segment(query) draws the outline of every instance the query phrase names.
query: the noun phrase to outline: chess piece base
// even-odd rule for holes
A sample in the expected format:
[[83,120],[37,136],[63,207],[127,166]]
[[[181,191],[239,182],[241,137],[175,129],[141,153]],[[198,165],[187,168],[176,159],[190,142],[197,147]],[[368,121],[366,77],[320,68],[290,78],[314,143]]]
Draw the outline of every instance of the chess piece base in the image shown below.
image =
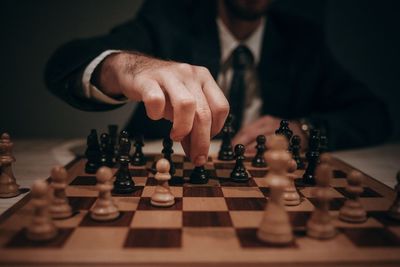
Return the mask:
[[240,173],[231,174],[231,176],[230,176],[232,180],[232,181],[240,183],[244,183],[249,181],[249,174],[248,176],[247,172],[244,172],[239,174]]
[[153,206],[162,207],[167,207],[171,206],[175,204],[175,197],[165,189],[163,188],[158,188],[156,192],[151,196],[151,203]]
[[334,237],[337,233],[333,225],[329,224],[322,225],[318,225],[312,222],[307,225],[307,235],[310,237],[317,239],[329,239]]
[[261,241],[275,245],[287,245],[293,242],[293,234],[291,233],[283,234],[279,234],[268,232],[260,231],[260,229],[257,233],[257,236]]
[[152,199],[151,202],[152,205],[158,207],[169,207],[174,205],[175,204],[175,200],[173,199],[169,201],[165,202],[159,202]]
[[10,198],[15,197],[21,194],[20,193],[20,192],[18,188],[16,191],[12,192],[4,193],[0,193],[0,198]]
[[296,206],[300,204],[301,203],[301,199],[297,191],[292,192],[292,191],[288,192],[285,192],[283,195],[283,201],[285,206]]
[[50,209],[50,212],[53,219],[62,219],[71,217],[73,213],[71,207],[66,203],[63,205],[52,206]]
[[31,227],[27,229],[26,235],[29,240],[38,241],[46,241],[55,238],[58,232],[57,228],[53,224],[49,224],[44,227],[37,227],[36,225]]
[[339,214],[339,219],[346,222],[353,223],[361,223],[366,221],[367,219],[366,211],[362,208],[360,207],[356,208],[351,204],[353,203],[348,204],[344,203],[346,204],[340,209]]
[[113,220],[119,217],[120,213],[118,210],[113,208],[114,209],[106,209],[108,210],[102,209],[102,211],[101,212],[97,212],[91,211],[90,217],[94,220],[99,221],[108,221]]

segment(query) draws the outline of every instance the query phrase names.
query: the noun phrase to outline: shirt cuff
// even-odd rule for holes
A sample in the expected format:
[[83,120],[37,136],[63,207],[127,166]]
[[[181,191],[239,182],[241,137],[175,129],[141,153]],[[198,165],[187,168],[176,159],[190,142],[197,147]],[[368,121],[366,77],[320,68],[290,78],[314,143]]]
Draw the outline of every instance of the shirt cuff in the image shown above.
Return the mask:
[[116,99],[109,96],[105,94],[90,82],[94,71],[97,66],[109,55],[115,53],[120,53],[120,50],[107,50],[102,52],[99,56],[92,60],[85,69],[82,76],[83,94],[86,98],[94,100],[98,102],[103,103],[114,105],[118,105],[123,104],[128,102],[128,99],[125,98],[121,99]]

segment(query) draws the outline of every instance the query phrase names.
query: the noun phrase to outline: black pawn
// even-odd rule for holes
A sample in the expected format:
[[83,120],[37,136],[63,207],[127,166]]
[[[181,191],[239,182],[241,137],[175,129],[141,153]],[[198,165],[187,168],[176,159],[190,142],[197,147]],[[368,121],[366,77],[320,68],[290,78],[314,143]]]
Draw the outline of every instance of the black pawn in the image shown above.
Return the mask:
[[287,120],[281,120],[280,125],[280,126],[275,132],[276,135],[282,135],[286,137],[289,142],[291,138],[293,134],[294,133],[290,130],[289,125],[289,121]]
[[116,179],[115,177],[113,192],[119,194],[128,194],[134,192],[135,189],[134,186],[135,185],[129,170],[129,165],[130,161],[129,154],[131,146],[131,141],[127,138],[120,138],[119,145],[119,154],[118,158],[119,168],[116,174]]
[[117,155],[118,151],[118,146],[117,141],[118,135],[117,137],[118,129],[118,125],[108,125],[108,132],[110,139],[111,146],[114,148],[114,155]]
[[100,162],[101,166],[113,167],[114,165],[113,158],[114,160],[114,148],[111,143],[110,140],[109,136],[107,133],[103,133],[100,137],[100,145],[101,155]]
[[143,137],[142,135],[138,135],[136,136],[135,137],[135,144],[134,142],[135,151],[132,156],[131,160],[131,164],[135,166],[142,166],[146,164],[146,160],[142,150],[143,145],[144,147]]
[[304,174],[302,180],[304,184],[315,185],[315,170],[319,163],[319,142],[320,138],[318,130],[313,129],[310,134],[309,145],[309,149],[306,154],[307,162],[308,160],[308,165]]
[[190,178],[189,182],[193,184],[207,184],[209,179],[207,172],[204,167],[205,166],[198,166],[194,168],[190,176]]
[[164,158],[168,160],[170,164],[170,174],[173,176],[175,173],[175,168],[174,164],[172,160],[172,155],[174,151],[172,148],[173,146],[173,141],[168,137],[167,137],[163,139],[163,146],[162,153],[164,157]]
[[389,209],[388,214],[390,217],[396,220],[400,221],[400,170],[397,174],[397,183],[395,187],[396,195],[396,197],[393,203]]
[[233,136],[235,132],[233,128],[233,122],[234,118],[232,114],[229,114],[226,120],[221,133],[222,133],[222,142],[219,153],[218,154],[218,159],[221,160],[226,161],[233,160],[234,158],[234,153],[232,147],[232,143],[231,141]]
[[257,142],[256,149],[257,151],[255,156],[252,161],[252,166],[255,167],[266,167],[267,165],[264,158],[264,153],[266,149],[265,145],[266,141],[266,137],[263,135],[259,135],[258,137],[257,135],[256,142]]
[[235,146],[235,152],[236,162],[234,167],[230,175],[231,179],[235,182],[246,182],[250,179],[249,178],[248,174],[244,166],[243,162],[245,158],[244,156],[245,148],[242,144],[239,144]]
[[290,145],[290,152],[292,153],[292,157],[295,161],[297,165],[297,169],[304,169],[304,163],[300,156],[301,146],[301,140],[299,136],[298,135],[294,135],[291,140]]
[[87,147],[85,153],[87,160],[85,167],[86,174],[87,173],[93,174],[97,171],[100,166],[100,159],[101,155],[100,148],[98,141],[97,131],[93,128],[90,133],[87,137]]

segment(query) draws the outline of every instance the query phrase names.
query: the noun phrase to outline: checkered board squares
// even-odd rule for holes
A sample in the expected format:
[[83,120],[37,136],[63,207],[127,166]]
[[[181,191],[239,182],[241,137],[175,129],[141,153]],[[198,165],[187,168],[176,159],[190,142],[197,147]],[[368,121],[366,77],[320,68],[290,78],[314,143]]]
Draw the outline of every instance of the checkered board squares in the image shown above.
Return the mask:
[[[120,263],[141,263],[170,262],[172,267],[179,262],[196,262],[204,264],[213,262],[230,263],[234,261],[246,263],[278,263],[292,257],[298,262],[313,262],[317,250],[322,262],[354,262],[380,259],[383,261],[400,260],[400,224],[387,216],[386,212],[394,197],[395,192],[371,178],[367,177],[361,199],[368,213],[368,221],[361,224],[346,223],[338,220],[338,212],[348,195],[345,189],[347,173],[353,168],[334,159],[334,171],[330,191],[333,198],[330,211],[337,229],[336,237],[327,241],[321,241],[309,238],[306,234],[306,225],[317,202],[313,195],[313,187],[297,184],[301,202],[299,206],[286,207],[294,233],[295,239],[289,246],[281,247],[272,246],[257,239],[257,231],[270,195],[268,184],[264,177],[269,169],[251,167],[251,157],[246,158],[245,165],[251,178],[245,183],[233,183],[229,177],[234,162],[223,162],[210,157],[205,167],[211,178],[207,185],[193,185],[188,182],[193,166],[187,158],[177,155],[173,156],[176,172],[170,183],[171,190],[175,197],[175,205],[166,208],[154,207],[149,202],[157,184],[151,166],[161,155],[148,155],[149,160],[145,166],[131,166],[130,171],[134,179],[136,191],[128,195],[112,194],[113,199],[120,211],[120,215],[117,219],[107,222],[98,222],[91,219],[90,210],[97,200],[96,177],[84,172],[85,159],[78,160],[68,169],[69,179],[67,195],[75,214],[71,218],[54,221],[59,228],[59,235],[53,240],[46,242],[34,242],[26,239],[25,234],[32,210],[29,202],[13,212],[10,217],[0,222],[0,243],[0,260],[7,258],[12,262],[20,262],[20,251],[24,249],[24,260],[34,262],[38,257],[59,263],[67,263],[70,258],[62,255],[74,255],[73,260],[91,263],[94,258],[98,263],[103,254],[98,252],[107,250],[115,266]],[[300,169],[294,174],[299,180],[303,173]],[[105,258],[105,262],[111,259]]]

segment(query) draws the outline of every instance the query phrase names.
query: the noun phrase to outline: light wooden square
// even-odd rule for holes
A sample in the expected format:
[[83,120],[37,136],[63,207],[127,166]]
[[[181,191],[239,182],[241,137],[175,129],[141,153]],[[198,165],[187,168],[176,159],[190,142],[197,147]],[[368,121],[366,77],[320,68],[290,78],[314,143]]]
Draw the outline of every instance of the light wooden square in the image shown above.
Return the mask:
[[258,187],[223,187],[222,190],[225,198],[226,197],[260,197],[260,198],[264,197],[263,193],[260,191]]
[[[127,227],[80,227],[74,231],[65,245],[64,249],[71,249],[75,250],[79,249],[88,250],[98,250],[99,248],[104,249],[117,249],[122,248],[128,232],[129,228]],[[112,240],[112,242],[109,241]]]
[[[183,249],[186,250],[203,251],[208,248],[211,248],[214,253],[219,250],[223,250],[225,252],[240,249],[240,245],[236,236],[235,230],[232,228],[219,227],[217,228],[183,228]],[[207,257],[206,253],[204,256]]]
[[[300,191],[305,197],[314,197],[313,195],[313,191],[317,188],[315,187],[303,187],[305,188],[301,188]],[[332,198],[342,198],[343,196],[343,195],[333,188],[329,186],[328,191],[331,195]]]
[[235,228],[256,228],[260,226],[261,221],[264,211],[229,211],[232,220],[232,222]]
[[71,197],[73,196],[82,197],[80,196],[91,197],[97,197],[98,195],[98,191],[95,186],[70,186],[66,188],[66,192],[67,196]]
[[132,228],[182,228],[182,212],[180,211],[136,211],[132,220],[131,225]]
[[216,197],[211,198],[201,197],[187,197],[183,198],[183,210],[186,211],[227,211],[228,209],[224,198]]
[[136,210],[140,199],[140,197],[113,197],[114,202],[117,206],[120,211],[131,211]]

